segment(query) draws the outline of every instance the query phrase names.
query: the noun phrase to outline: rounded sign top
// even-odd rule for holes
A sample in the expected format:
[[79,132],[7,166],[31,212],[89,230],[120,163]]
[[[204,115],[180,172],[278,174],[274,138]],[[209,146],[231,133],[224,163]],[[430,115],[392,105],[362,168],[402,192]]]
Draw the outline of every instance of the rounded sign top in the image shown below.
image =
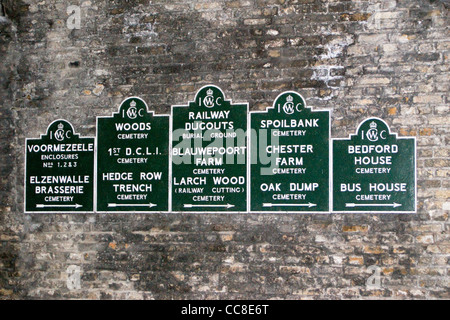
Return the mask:
[[48,126],[47,132],[47,136],[50,140],[54,140],[57,142],[62,142],[66,140],[71,138],[74,134],[74,130],[72,124],[65,120],[61,119],[54,121]]
[[144,100],[138,97],[130,97],[132,98],[128,98],[121,103],[119,110],[119,114],[125,119],[135,120],[140,118],[145,117],[148,112],[147,104],[146,104]]
[[223,92],[219,87],[211,85],[210,85],[202,87],[197,93],[196,95],[195,102],[199,105],[197,106],[204,107],[210,109],[212,109],[216,107],[220,107],[224,101],[225,97]]
[[390,130],[388,125],[382,120],[378,118],[373,117],[365,120],[359,126],[357,132],[357,136],[363,140],[367,142],[379,143],[389,139],[391,135],[390,134]]
[[286,91],[281,94],[275,99],[273,108],[274,107],[277,112],[287,115],[292,115],[296,113],[301,112],[306,106],[304,98],[298,93],[294,91]]

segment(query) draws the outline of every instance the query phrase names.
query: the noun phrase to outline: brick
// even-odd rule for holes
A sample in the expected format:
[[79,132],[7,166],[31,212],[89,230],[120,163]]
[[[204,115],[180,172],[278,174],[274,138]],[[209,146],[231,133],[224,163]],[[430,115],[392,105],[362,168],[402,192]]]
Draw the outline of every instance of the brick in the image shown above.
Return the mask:
[[194,8],[196,9],[194,10],[209,10],[213,9],[214,10],[221,9],[222,7],[222,3],[220,2],[211,2],[207,1],[209,2],[204,2],[195,4]]
[[398,111],[396,107],[392,107],[388,109],[388,115],[396,115]]
[[385,249],[381,247],[377,247],[365,246],[363,249],[364,253],[373,254],[381,254],[385,252]]
[[365,78],[361,80],[360,84],[363,85],[386,85],[390,83],[391,81],[390,79],[386,78],[375,78],[371,77],[369,78]]
[[305,267],[293,266],[280,266],[280,273],[297,274],[309,274],[310,272],[309,268]]
[[363,265],[364,263],[364,258],[359,256],[350,256],[349,259],[349,264],[352,265]]
[[380,45],[381,44],[385,41],[387,40],[386,35],[380,34],[363,34],[365,35],[360,35],[358,38],[358,42],[362,44]]
[[434,239],[433,235],[421,235],[416,238],[418,243],[426,244],[430,244],[434,243]]
[[247,1],[248,0],[244,1],[229,1],[225,2],[225,6],[231,8],[237,8],[248,7],[252,5],[251,1]]
[[254,26],[257,25],[263,25],[268,24],[269,20],[264,18],[260,18],[262,19],[246,19],[243,21],[244,25]]
[[349,14],[345,13],[340,16],[340,19],[343,21],[367,21],[372,14],[370,13],[359,13]]
[[[0,154],[0,299],[370,299],[448,299],[448,276],[450,193],[448,78],[448,21],[442,1],[429,1],[420,7],[413,0],[335,1],[296,0],[126,1],[113,3],[106,0],[81,1],[82,23],[80,30],[67,30],[67,2],[34,0],[19,1],[3,0],[9,21],[0,16]],[[332,137],[349,137],[363,119],[373,116],[385,119],[399,136],[416,137],[418,146],[418,214],[341,214],[319,215],[268,214],[196,215],[184,214],[122,215],[23,215],[24,142],[26,137],[38,137],[50,122],[60,117],[70,120],[82,135],[95,135],[95,117],[115,113],[119,104],[126,96],[141,96],[157,114],[170,113],[170,106],[191,101],[200,87],[209,83],[219,85],[233,101],[248,101],[251,110],[264,110],[272,105],[274,98],[284,90],[298,90],[315,109],[332,108]],[[69,290],[66,285],[68,264],[82,265],[82,290]],[[369,290],[365,287],[370,265],[380,265],[383,289]]]
[[343,226],[342,229],[343,232],[368,232],[368,226],[364,226],[354,225],[352,226]]
[[442,101],[442,96],[438,95],[424,95],[422,96],[416,96],[413,98],[413,102],[416,103],[441,103]]

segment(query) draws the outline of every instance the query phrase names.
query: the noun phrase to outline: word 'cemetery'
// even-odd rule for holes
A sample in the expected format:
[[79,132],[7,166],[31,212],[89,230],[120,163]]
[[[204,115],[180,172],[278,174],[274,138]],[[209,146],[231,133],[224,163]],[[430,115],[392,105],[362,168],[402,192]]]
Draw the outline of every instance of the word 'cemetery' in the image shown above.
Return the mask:
[[252,213],[331,213],[416,213],[416,142],[414,137],[397,137],[383,120],[375,117],[364,120],[348,139],[330,139],[331,125],[330,110],[316,110],[307,106],[302,96],[294,91],[284,92],[277,97],[272,106],[263,111],[250,111],[247,103],[234,103],[227,99],[220,88],[210,85],[199,89],[194,100],[184,105],[173,106],[171,115],[155,115],[139,97],[130,97],[122,102],[117,112],[109,117],[97,117],[97,137],[80,137],[67,120],[56,120],[49,125],[47,132],[38,139],[26,139],[25,188],[25,201],[24,208],[26,213],[113,213],[191,212]]

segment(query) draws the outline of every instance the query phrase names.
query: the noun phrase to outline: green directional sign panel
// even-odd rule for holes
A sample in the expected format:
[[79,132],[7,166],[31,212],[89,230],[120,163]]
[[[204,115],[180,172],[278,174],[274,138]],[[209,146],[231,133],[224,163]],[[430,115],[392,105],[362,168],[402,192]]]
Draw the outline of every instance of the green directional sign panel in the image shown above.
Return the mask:
[[250,181],[251,185],[250,200],[252,212],[324,212],[329,211],[330,169],[330,154],[329,150],[330,128],[330,114],[328,110],[314,111],[305,105],[305,101],[301,95],[292,91],[287,91],[277,97],[272,107],[263,112],[250,112],[251,133],[250,140],[251,150],[250,154],[251,160]]
[[172,210],[176,212],[184,211],[193,212],[247,212],[247,120],[248,104],[233,104],[230,100],[226,100],[221,88],[210,85],[200,89],[196,95],[194,101],[184,106],[173,106],[172,111],[172,190],[171,194]]
[[400,138],[395,134],[391,133],[387,124],[379,118],[371,118],[362,122],[357,130],[355,135],[351,135],[349,139],[333,139],[333,211],[340,212],[377,212],[410,213],[416,212],[416,155],[415,138]]
[[93,212],[94,174],[94,138],[90,137],[83,138],[76,134],[71,124],[65,120],[56,120],[50,124],[45,135],[38,139],[26,139],[25,188],[25,213],[38,213],[45,212],[52,213]]
[[98,212],[160,212],[169,210],[169,115],[154,115],[153,112],[149,112],[146,104],[141,98],[131,97],[122,102],[118,112],[111,117],[97,117],[97,185],[96,206]]
[[398,137],[383,120],[375,117],[364,120],[349,138],[330,139],[331,126],[329,110],[316,110],[307,106],[303,97],[297,92],[287,91],[280,94],[267,110],[249,112],[248,103],[232,103],[218,86],[209,85],[203,87],[197,92],[194,100],[184,105],[172,106],[172,115],[156,115],[139,96],[127,98],[111,116],[97,117],[97,137],[80,137],[68,121],[60,119],[51,123],[41,138],[27,139],[25,148],[24,209],[26,213],[68,213],[72,212],[129,213],[180,212],[204,213],[416,213],[417,209],[416,139],[412,137]]

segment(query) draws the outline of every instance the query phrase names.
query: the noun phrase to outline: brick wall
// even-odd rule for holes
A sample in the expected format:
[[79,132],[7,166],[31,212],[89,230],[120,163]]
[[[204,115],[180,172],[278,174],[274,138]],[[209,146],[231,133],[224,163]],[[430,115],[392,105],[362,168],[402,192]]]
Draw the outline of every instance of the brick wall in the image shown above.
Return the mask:
[[[0,299],[22,298],[157,299],[182,298],[198,299],[309,298],[380,298],[399,299],[422,298],[438,299],[449,298],[449,216],[450,207],[449,112],[449,3],[445,0],[372,0],[368,1],[300,0],[217,0],[213,1],[111,0],[2,0],[3,11],[0,15],[0,252]],[[411,215],[382,214],[278,215],[163,214],[141,215],[98,214],[82,215],[23,215],[24,138],[42,135],[51,121],[60,118],[68,119],[83,136],[94,136],[96,116],[110,115],[126,96],[141,96],[156,112],[169,113],[171,104],[180,104],[193,99],[196,91],[205,84],[218,84],[233,101],[248,101],[251,110],[264,109],[284,90],[296,90],[306,98],[309,106],[332,109],[332,137],[346,137],[368,116],[380,117],[402,136],[415,136],[418,140],[418,213]],[[68,5],[78,5],[81,13],[80,29],[68,29]],[[81,287],[68,289],[68,266],[81,267]],[[366,281],[373,273],[372,265],[380,267],[381,285],[377,288],[367,288]]]

